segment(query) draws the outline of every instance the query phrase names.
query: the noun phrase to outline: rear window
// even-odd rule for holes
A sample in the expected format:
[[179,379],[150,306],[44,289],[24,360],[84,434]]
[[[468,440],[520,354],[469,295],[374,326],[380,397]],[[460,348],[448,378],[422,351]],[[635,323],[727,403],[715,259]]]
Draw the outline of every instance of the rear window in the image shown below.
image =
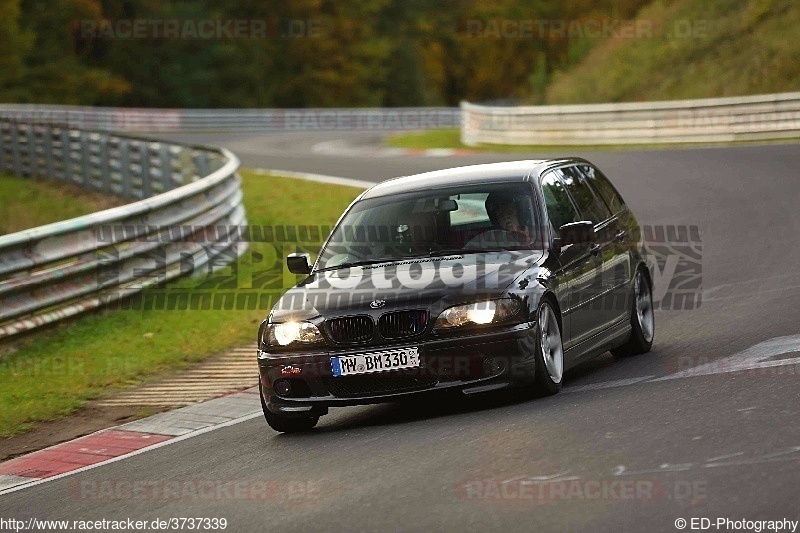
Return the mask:
[[576,166],[562,168],[561,176],[567,189],[572,197],[575,201],[583,219],[592,221],[596,224],[605,220],[611,217],[611,213],[603,200],[595,195],[583,174]]
[[621,197],[615,188],[604,174],[590,165],[580,165],[580,169],[590,184],[605,202],[613,215],[622,210],[625,204]]

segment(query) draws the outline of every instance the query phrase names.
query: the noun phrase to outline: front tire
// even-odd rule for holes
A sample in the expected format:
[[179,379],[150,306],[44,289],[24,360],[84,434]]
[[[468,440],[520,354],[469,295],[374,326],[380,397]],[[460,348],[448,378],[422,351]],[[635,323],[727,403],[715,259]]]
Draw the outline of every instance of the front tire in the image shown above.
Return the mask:
[[631,313],[631,333],[627,342],[621,346],[610,351],[613,355],[619,357],[624,357],[646,353],[650,351],[654,337],[654,314],[652,296],[652,289],[649,281],[642,269],[638,269],[634,278],[633,297],[633,303]]
[[543,301],[540,306],[537,315],[535,360],[534,391],[537,395],[544,396],[555,394],[560,391],[563,379],[563,371],[564,367],[562,338],[558,321],[554,309],[548,301]]
[[262,392],[259,390],[263,413],[267,423],[273,430],[283,433],[292,433],[308,431],[315,427],[319,420],[319,416],[294,418],[285,417],[272,412],[267,407]]

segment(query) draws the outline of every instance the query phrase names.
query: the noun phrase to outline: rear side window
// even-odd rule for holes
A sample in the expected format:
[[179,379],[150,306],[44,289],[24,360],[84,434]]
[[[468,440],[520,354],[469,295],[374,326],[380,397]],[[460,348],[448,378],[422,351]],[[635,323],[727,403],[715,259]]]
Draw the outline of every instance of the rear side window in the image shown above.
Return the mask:
[[542,187],[545,204],[551,223],[556,230],[565,224],[578,221],[579,217],[577,211],[563,185],[556,175],[556,171],[550,171],[542,177]]
[[611,217],[611,213],[603,200],[593,192],[582,172],[575,166],[571,166],[555,171],[560,173],[563,181],[568,191],[574,200],[584,220],[591,220],[596,224],[605,220]]
[[596,192],[600,195],[607,205],[613,215],[622,210],[625,204],[618,192],[605,175],[597,169],[590,165],[582,165],[578,167]]

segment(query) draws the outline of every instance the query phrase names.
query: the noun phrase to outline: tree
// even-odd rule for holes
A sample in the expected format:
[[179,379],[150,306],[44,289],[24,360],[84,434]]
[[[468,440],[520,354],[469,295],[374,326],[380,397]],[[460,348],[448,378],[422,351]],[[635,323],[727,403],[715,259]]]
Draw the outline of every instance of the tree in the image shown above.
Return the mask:
[[34,38],[29,48],[22,48],[22,76],[21,83],[25,89],[24,95],[20,94],[17,101],[25,101],[70,104],[93,104],[106,97],[122,95],[130,90],[130,85],[120,77],[113,75],[108,68],[101,67],[95,68],[88,65],[86,51],[81,49],[79,40],[76,35],[79,21],[101,18],[101,7],[97,0],[42,0],[37,2],[25,2],[20,12],[19,19],[22,30]]
[[19,25],[20,11],[20,0],[0,0],[0,10],[4,15],[0,19],[0,50],[4,51],[0,55],[0,99],[7,101],[24,101],[29,93],[23,84],[24,76],[24,57],[30,50],[33,44],[33,35],[22,30]]

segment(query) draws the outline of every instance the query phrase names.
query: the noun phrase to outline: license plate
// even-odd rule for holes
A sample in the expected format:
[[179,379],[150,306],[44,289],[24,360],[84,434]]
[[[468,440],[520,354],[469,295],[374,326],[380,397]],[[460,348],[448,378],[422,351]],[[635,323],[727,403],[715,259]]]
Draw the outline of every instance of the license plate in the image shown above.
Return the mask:
[[340,356],[331,358],[332,371],[334,376],[341,376],[379,372],[398,369],[413,368],[420,366],[420,359],[417,347],[413,347],[349,356]]

